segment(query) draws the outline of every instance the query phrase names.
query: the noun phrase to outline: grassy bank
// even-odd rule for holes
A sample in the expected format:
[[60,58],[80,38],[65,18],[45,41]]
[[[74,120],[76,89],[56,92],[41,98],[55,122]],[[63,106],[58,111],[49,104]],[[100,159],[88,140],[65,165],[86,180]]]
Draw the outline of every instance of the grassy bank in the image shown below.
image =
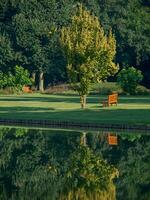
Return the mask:
[[80,109],[79,97],[75,95],[56,95],[29,94],[17,96],[13,95],[7,96],[0,96],[0,118],[19,119],[43,119],[56,120],[69,121],[99,123],[106,123],[113,124],[111,123],[119,124],[123,123],[134,124],[150,124],[150,97],[148,96],[119,97],[119,102],[118,106],[115,106],[103,108],[101,103],[107,96],[89,96],[87,100],[87,108],[84,110]]

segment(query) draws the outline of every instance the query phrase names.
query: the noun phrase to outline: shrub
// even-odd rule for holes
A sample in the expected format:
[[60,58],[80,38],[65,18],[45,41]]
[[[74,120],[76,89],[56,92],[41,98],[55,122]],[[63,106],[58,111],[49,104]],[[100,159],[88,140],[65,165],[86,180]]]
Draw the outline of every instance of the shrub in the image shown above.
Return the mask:
[[14,72],[14,74],[13,74],[10,72],[5,73],[1,72],[0,73],[0,89],[7,90],[5,91],[10,91],[11,94],[12,92],[13,91],[22,91],[22,87],[25,85],[30,85],[32,83],[30,78],[29,77],[29,72],[27,70],[20,66],[16,66]]
[[140,70],[138,70],[133,67],[130,67],[122,69],[118,75],[117,80],[119,85],[120,85],[124,92],[128,93],[129,94],[134,94],[136,93],[136,89],[138,85],[138,84],[143,78],[143,76]]

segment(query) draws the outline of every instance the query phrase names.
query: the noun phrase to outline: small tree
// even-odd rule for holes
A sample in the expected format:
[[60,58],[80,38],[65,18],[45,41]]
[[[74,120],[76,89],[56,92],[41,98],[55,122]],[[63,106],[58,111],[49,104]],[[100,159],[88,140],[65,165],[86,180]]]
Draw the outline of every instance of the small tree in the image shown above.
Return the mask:
[[76,15],[72,17],[71,23],[69,27],[63,27],[61,30],[61,36],[60,38],[63,49],[67,59],[68,64],[67,66],[69,79],[71,84],[75,90],[79,93],[81,102],[81,107],[84,108],[86,103],[86,96],[90,90],[91,83],[98,82],[101,80],[105,79],[109,76],[115,74],[119,68],[113,62],[114,57],[116,52],[116,42],[111,30],[108,37],[104,35],[104,31],[97,17],[94,16],[81,5],[83,4],[77,4],[77,11]]
[[137,87],[139,82],[143,79],[143,76],[140,70],[138,70],[133,67],[128,67],[130,68],[123,68],[118,75],[118,76],[117,80],[124,92],[131,94],[135,94],[136,90],[136,86]]

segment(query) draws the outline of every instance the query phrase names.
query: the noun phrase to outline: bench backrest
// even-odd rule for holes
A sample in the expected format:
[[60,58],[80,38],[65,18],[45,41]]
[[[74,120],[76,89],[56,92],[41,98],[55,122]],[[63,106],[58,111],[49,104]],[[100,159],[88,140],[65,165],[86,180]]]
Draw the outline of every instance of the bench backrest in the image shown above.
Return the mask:
[[118,94],[112,94],[108,96],[108,104],[115,103],[119,102],[118,101]]

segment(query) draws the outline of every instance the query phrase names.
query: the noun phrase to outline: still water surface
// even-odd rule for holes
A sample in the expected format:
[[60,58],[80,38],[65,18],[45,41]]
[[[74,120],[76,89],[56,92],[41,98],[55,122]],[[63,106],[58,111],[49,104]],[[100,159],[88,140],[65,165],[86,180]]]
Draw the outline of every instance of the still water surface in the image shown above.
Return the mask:
[[116,200],[150,200],[150,133],[137,133],[131,132],[125,133],[102,131],[95,132],[85,131],[52,130],[19,128],[0,127],[0,200]]

